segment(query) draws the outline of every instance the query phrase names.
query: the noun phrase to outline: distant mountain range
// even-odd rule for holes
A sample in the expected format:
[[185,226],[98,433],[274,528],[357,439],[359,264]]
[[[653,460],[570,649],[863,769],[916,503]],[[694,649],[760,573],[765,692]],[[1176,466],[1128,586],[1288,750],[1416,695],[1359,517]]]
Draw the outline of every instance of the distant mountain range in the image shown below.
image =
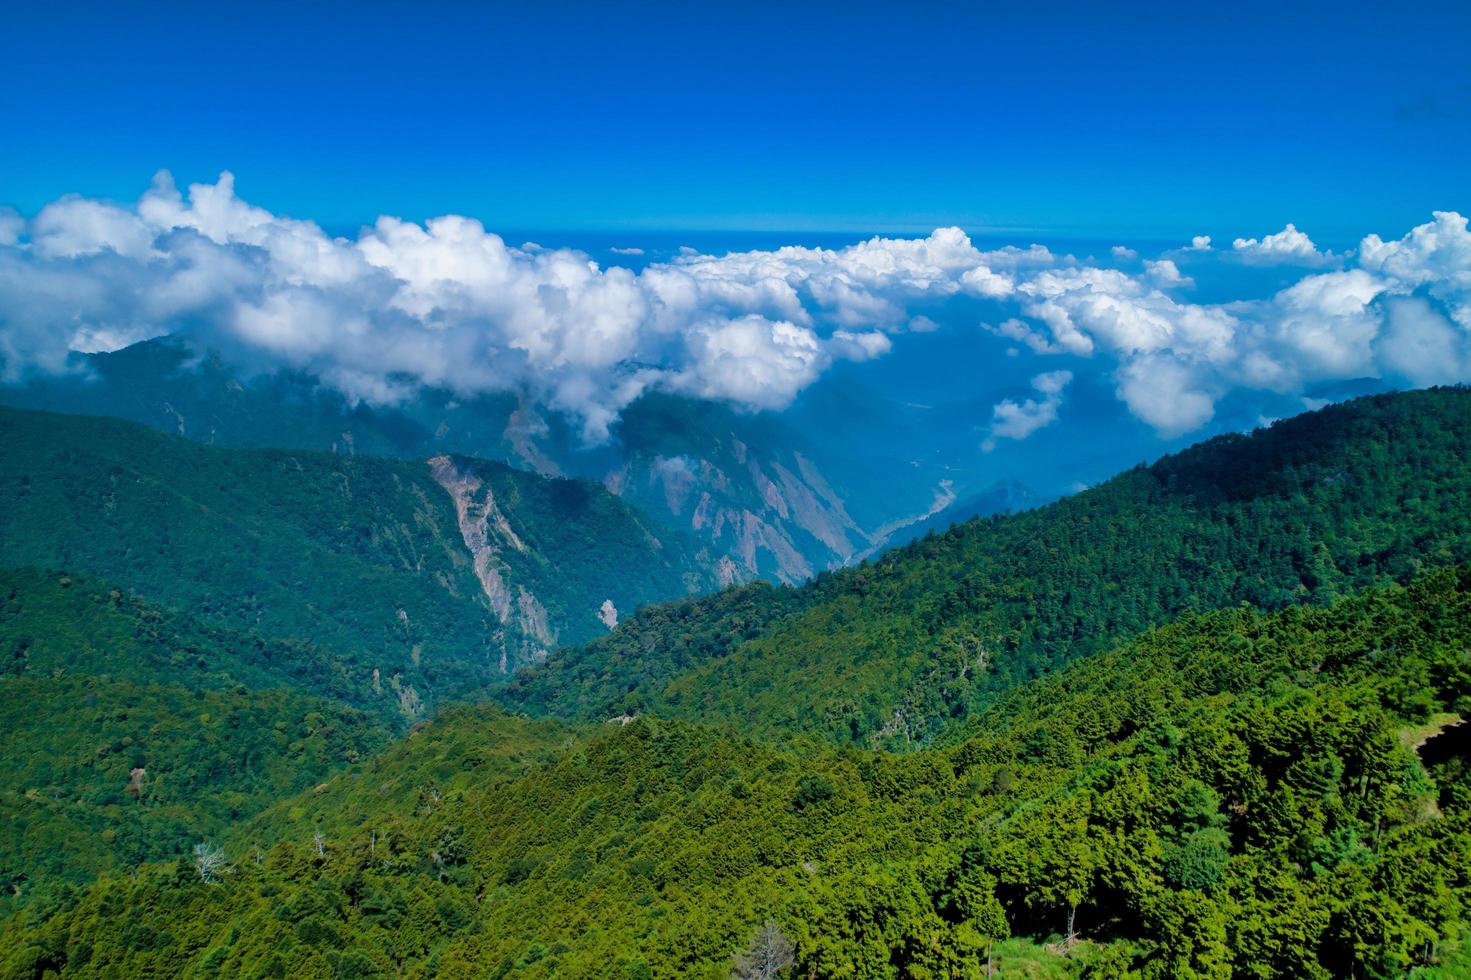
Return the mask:
[[978,456],[975,413],[967,409],[945,414],[889,402],[860,386],[836,381],[809,392],[788,413],[755,415],[718,403],[651,392],[625,409],[608,445],[584,446],[568,420],[512,393],[461,399],[430,389],[391,409],[352,404],[313,377],[278,371],[256,376],[174,337],[140,343],[113,353],[79,356],[76,374],[33,378],[25,385],[0,388],[0,405],[126,418],[194,441],[226,447],[309,449],[336,453],[418,459],[447,454],[502,461],[547,476],[572,476],[599,482],[665,529],[692,535],[708,544],[722,584],[762,577],[790,583],[870,555],[924,521],[929,528],[957,493],[970,502],[953,513],[958,517],[1030,501],[1030,492],[1018,486],[991,487],[980,472],[954,464]]

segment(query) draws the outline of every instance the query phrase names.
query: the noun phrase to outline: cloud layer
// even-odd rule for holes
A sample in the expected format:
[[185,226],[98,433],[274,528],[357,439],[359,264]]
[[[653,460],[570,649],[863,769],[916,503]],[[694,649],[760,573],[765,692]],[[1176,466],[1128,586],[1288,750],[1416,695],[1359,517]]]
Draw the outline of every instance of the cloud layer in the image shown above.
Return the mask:
[[1166,437],[1189,432],[1211,419],[1218,399],[1235,387],[1290,393],[1320,381],[1373,375],[1415,385],[1471,379],[1471,236],[1461,215],[1445,211],[1397,240],[1369,236],[1349,255],[1328,256],[1294,227],[1214,253],[1203,237],[1176,258],[1329,265],[1270,297],[1215,304],[1189,302],[1193,282],[1170,257],[1143,261],[1121,247],[1111,257],[1134,272],[1059,256],[1042,247],[980,251],[960,229],[941,228],[921,239],[874,239],[840,250],[794,247],[711,256],[691,252],[635,271],[600,267],[579,251],[513,247],[472,219],[448,215],[419,224],[384,216],[349,239],[256,207],[235,196],[231,175],[180,192],[165,172],[131,208],[74,195],[57,200],[29,219],[0,210],[0,380],[68,370],[71,351],[109,350],[162,333],[187,332],[252,364],[308,369],[355,400],[391,404],[428,385],[466,394],[517,388],[581,420],[587,439],[600,440],[623,406],[651,387],[779,409],[837,360],[879,358],[902,334],[935,330],[942,315],[983,322],[1027,356],[1060,363],[1035,377],[1036,397],[997,405],[990,438],[1022,438],[1056,418],[1071,369],[1090,362],[1109,374],[1127,409]]
[[994,406],[990,433],[982,446],[983,451],[990,452],[995,448],[999,439],[1024,440],[1038,430],[1056,421],[1066,387],[1072,382],[1072,372],[1065,370],[1042,373],[1032,379],[1031,385],[1039,397],[1029,398],[1019,402],[1013,399],[1006,399]]

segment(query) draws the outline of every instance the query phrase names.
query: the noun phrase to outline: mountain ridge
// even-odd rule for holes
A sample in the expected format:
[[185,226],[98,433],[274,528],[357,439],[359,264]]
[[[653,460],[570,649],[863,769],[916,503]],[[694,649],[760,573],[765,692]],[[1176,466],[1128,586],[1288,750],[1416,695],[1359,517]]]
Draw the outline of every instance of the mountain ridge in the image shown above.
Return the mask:
[[1327,601],[1343,590],[1410,577],[1423,567],[1471,559],[1471,533],[1460,516],[1471,510],[1471,389],[1445,388],[1364,398],[1285,420],[1249,436],[1221,436],[1063,500],[1019,514],[978,519],[891,551],[860,567],[825,573],[797,589],[727,593],[648,610],[584,648],[558,650],[548,662],[514,678],[499,696],[508,707],[595,719],[647,710],[687,719],[724,720],[757,731],[807,731],[842,740],[924,741],[1000,691],[1181,613],[1247,601],[1268,610],[1303,601]]
[[[556,641],[573,642],[607,631],[599,612],[606,601],[628,614],[640,604],[713,586],[713,575],[694,543],[670,533],[656,539],[636,512],[592,483],[549,480],[494,462],[458,460],[484,501],[494,498],[503,514],[478,540],[479,556],[466,541],[455,499],[429,463],[284,450],[244,450],[209,447],[117,420],[0,409],[0,464],[10,476],[1,484],[0,563],[66,568],[93,574],[157,601],[278,637],[308,637],[352,655],[365,676],[378,670],[382,684],[401,683],[406,714],[418,714],[425,700],[462,693],[539,656]],[[508,593],[498,605],[474,570],[495,571]]]
[[[122,417],[199,442],[241,448],[307,449],[411,459],[458,455],[501,461],[547,476],[569,476],[597,481],[632,503],[667,530],[699,537],[721,558],[724,585],[764,576],[795,583],[882,543],[868,528],[924,512],[943,473],[933,466],[893,468],[886,479],[874,482],[863,467],[841,460],[844,481],[857,489],[835,488],[821,444],[780,419],[743,412],[726,405],[650,392],[624,409],[606,446],[587,446],[567,419],[511,391],[462,399],[447,392],[426,390],[396,406],[356,405],[309,375],[282,371],[255,376],[212,353],[196,351],[185,336],[165,336],[106,354],[76,355],[73,374],[31,377],[25,384],[0,386],[0,403],[22,408]],[[806,427],[831,435],[832,407]],[[872,515],[860,523],[848,510],[856,502]],[[850,418],[845,427],[855,429],[869,422]]]

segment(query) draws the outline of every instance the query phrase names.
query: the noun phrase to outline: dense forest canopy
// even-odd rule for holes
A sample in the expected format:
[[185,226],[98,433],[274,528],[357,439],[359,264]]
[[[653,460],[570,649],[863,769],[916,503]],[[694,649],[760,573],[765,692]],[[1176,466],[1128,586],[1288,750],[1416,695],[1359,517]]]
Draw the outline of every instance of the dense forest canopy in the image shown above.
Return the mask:
[[608,631],[598,614],[605,600],[625,614],[645,603],[714,586],[714,580],[691,542],[672,534],[654,535],[634,511],[597,485],[571,480],[548,480],[495,463],[446,457],[427,463],[305,452],[223,449],[192,443],[119,420],[0,409],[0,566],[53,568],[88,574],[162,605],[183,608],[208,621],[284,640],[308,640],[341,653],[364,682],[377,670],[384,685],[396,677],[410,715],[437,700],[458,696],[535,657],[559,639],[574,643]]
[[374,754],[405,726],[390,694],[357,680],[341,659],[306,642],[269,641],[215,626],[126,597],[118,590],[79,576],[25,570],[0,572],[0,801],[9,829],[0,838],[0,910],[59,880],[82,881],[101,871],[183,856],[199,835],[218,833],[281,799],[316,784],[337,769]]
[[1263,614],[1244,608],[1190,616],[1013,692],[975,717],[950,747],[895,755],[813,743],[777,746],[676,721],[646,719],[585,730],[508,717],[488,708],[452,711],[399,746],[211,842],[224,855],[220,870],[206,877],[194,861],[154,865],[36,903],[1,932],[11,975],[178,972],[223,976],[724,976],[769,918],[784,935],[801,976],[974,976],[1055,961],[1094,977],[1393,976],[1456,953],[1471,887],[1471,791],[1463,755],[1424,765],[1416,748],[1471,704],[1471,569],[1463,566],[1331,604]]
[[802,730],[844,742],[902,747],[929,740],[1003,691],[1180,614],[1248,603],[1268,611],[1304,601],[1321,603],[1376,583],[1406,580],[1421,569],[1471,558],[1471,391],[1449,388],[1367,398],[1289,419],[1249,435],[1220,437],[1045,507],[1014,515],[970,521],[851,569],[825,574],[797,590],[755,586],[647,609],[607,638],[554,653],[546,663],[516,677],[499,699],[510,708],[598,720],[640,710],[766,732]]
[[[0,842],[0,976],[180,975],[232,977],[484,976],[1123,977],[1454,977],[1471,973],[1471,743],[1464,720],[1471,709],[1471,391],[1442,389],[1360,400],[1196,447],[1042,509],[966,523],[796,589],[759,583],[648,608],[494,689],[471,669],[432,689],[499,704],[439,704],[432,721],[403,710],[407,682],[460,661],[399,660],[397,676],[366,669],[388,654],[361,639],[372,620],[325,601],[343,582],[414,583],[403,555],[436,535],[463,544],[452,484],[486,483],[533,554],[600,555],[566,515],[607,506],[581,483],[547,487],[452,458],[453,481],[405,464],[298,454],[207,451],[118,423],[138,458],[112,458],[95,420],[0,412],[33,451],[12,456],[0,563],[68,566],[0,571],[0,689],[5,705],[0,804],[12,829]],[[413,518],[393,509],[419,486],[447,503]],[[286,570],[285,559],[328,563],[314,582]],[[246,605],[272,595],[292,605],[253,617]],[[473,558],[433,557],[474,582]],[[256,591],[216,595],[234,575]],[[178,564],[192,547],[212,549],[195,567]],[[90,534],[62,526],[87,512]]]

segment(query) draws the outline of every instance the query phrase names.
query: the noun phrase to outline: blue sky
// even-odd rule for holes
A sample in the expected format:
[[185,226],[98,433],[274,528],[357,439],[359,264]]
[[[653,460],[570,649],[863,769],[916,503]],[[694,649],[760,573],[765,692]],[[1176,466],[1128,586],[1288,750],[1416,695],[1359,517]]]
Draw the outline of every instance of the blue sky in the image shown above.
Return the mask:
[[50,2],[7,12],[7,83],[0,87],[0,206],[0,261],[0,385],[77,370],[77,356],[179,331],[249,368],[306,370],[356,403],[401,404],[428,388],[466,395],[513,390],[570,419],[588,445],[602,445],[631,401],[655,389],[775,413],[822,406],[827,377],[922,415],[944,451],[985,477],[1013,473],[1054,491],[1215,431],[1242,429],[1369,388],[1471,383],[1471,18],[1462,5],[844,5],[838,7],[599,5],[109,5],[86,9]]
[[347,229],[385,212],[416,220],[447,212],[470,214],[494,228],[641,229],[926,230],[945,223],[1026,240],[1060,235],[1179,240],[1193,234],[1258,235],[1294,221],[1321,243],[1352,242],[1368,231],[1397,235],[1438,209],[1471,208],[1471,62],[1462,56],[1471,37],[1467,4],[916,4],[895,5],[533,4],[70,5],[20,4],[6,13],[6,84],[0,87],[0,198],[29,214],[66,191],[130,201],[161,166],[186,183],[233,170],[242,195],[271,210]]

